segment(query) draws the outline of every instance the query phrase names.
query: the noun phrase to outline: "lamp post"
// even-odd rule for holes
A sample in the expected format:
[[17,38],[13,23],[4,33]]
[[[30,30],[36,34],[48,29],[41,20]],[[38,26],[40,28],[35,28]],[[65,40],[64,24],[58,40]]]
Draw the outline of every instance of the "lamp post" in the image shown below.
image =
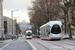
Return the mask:
[[12,24],[12,41],[13,39],[13,12],[18,11],[18,9],[16,10],[12,10],[11,12]]
[[17,22],[18,20],[16,19],[20,17],[18,16],[19,17],[14,17],[15,21],[15,31],[18,39],[18,33],[20,33],[16,30],[18,30],[17,27]]

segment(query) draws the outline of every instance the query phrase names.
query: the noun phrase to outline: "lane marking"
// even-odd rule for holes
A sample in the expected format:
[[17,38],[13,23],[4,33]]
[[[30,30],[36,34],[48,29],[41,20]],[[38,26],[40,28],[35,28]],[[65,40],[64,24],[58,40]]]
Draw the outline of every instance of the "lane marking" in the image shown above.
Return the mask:
[[49,50],[49,48],[48,48],[42,44],[38,42],[34,41],[35,42],[40,45],[44,47]]
[[1,48],[0,49],[1,50],[7,46],[11,43],[13,42],[11,42],[5,45]]
[[26,40],[30,45],[33,49],[34,50],[38,50],[36,48],[32,43],[27,40]]
[[7,44],[0,49],[2,49],[9,45],[11,43],[9,43]]
[[2,50],[1,48],[0,50]]

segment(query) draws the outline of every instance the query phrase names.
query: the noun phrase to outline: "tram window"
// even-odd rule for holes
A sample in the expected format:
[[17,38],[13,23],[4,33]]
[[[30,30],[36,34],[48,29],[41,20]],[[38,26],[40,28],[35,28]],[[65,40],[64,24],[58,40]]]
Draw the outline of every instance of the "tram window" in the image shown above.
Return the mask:
[[29,31],[27,35],[27,36],[31,36],[32,35]]
[[47,33],[50,34],[50,27],[47,27],[46,30]]
[[48,34],[50,34],[50,27],[48,27]]
[[51,33],[57,34],[61,33],[61,29],[60,29],[59,25],[54,25],[51,30]]

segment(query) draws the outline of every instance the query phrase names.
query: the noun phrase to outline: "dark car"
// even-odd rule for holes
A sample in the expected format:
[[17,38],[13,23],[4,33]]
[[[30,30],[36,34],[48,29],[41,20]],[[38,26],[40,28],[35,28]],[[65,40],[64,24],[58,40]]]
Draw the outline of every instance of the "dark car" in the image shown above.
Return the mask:
[[38,35],[36,35],[36,38],[40,38],[40,36]]
[[35,38],[36,37],[33,33],[32,37]]

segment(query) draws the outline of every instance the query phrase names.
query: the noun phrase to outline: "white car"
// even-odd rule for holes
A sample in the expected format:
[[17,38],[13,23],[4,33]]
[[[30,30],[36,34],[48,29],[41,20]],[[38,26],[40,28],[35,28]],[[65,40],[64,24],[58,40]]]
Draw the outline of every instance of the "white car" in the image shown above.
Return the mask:
[[65,34],[63,34],[63,39],[65,39],[69,38],[69,34],[67,33]]

